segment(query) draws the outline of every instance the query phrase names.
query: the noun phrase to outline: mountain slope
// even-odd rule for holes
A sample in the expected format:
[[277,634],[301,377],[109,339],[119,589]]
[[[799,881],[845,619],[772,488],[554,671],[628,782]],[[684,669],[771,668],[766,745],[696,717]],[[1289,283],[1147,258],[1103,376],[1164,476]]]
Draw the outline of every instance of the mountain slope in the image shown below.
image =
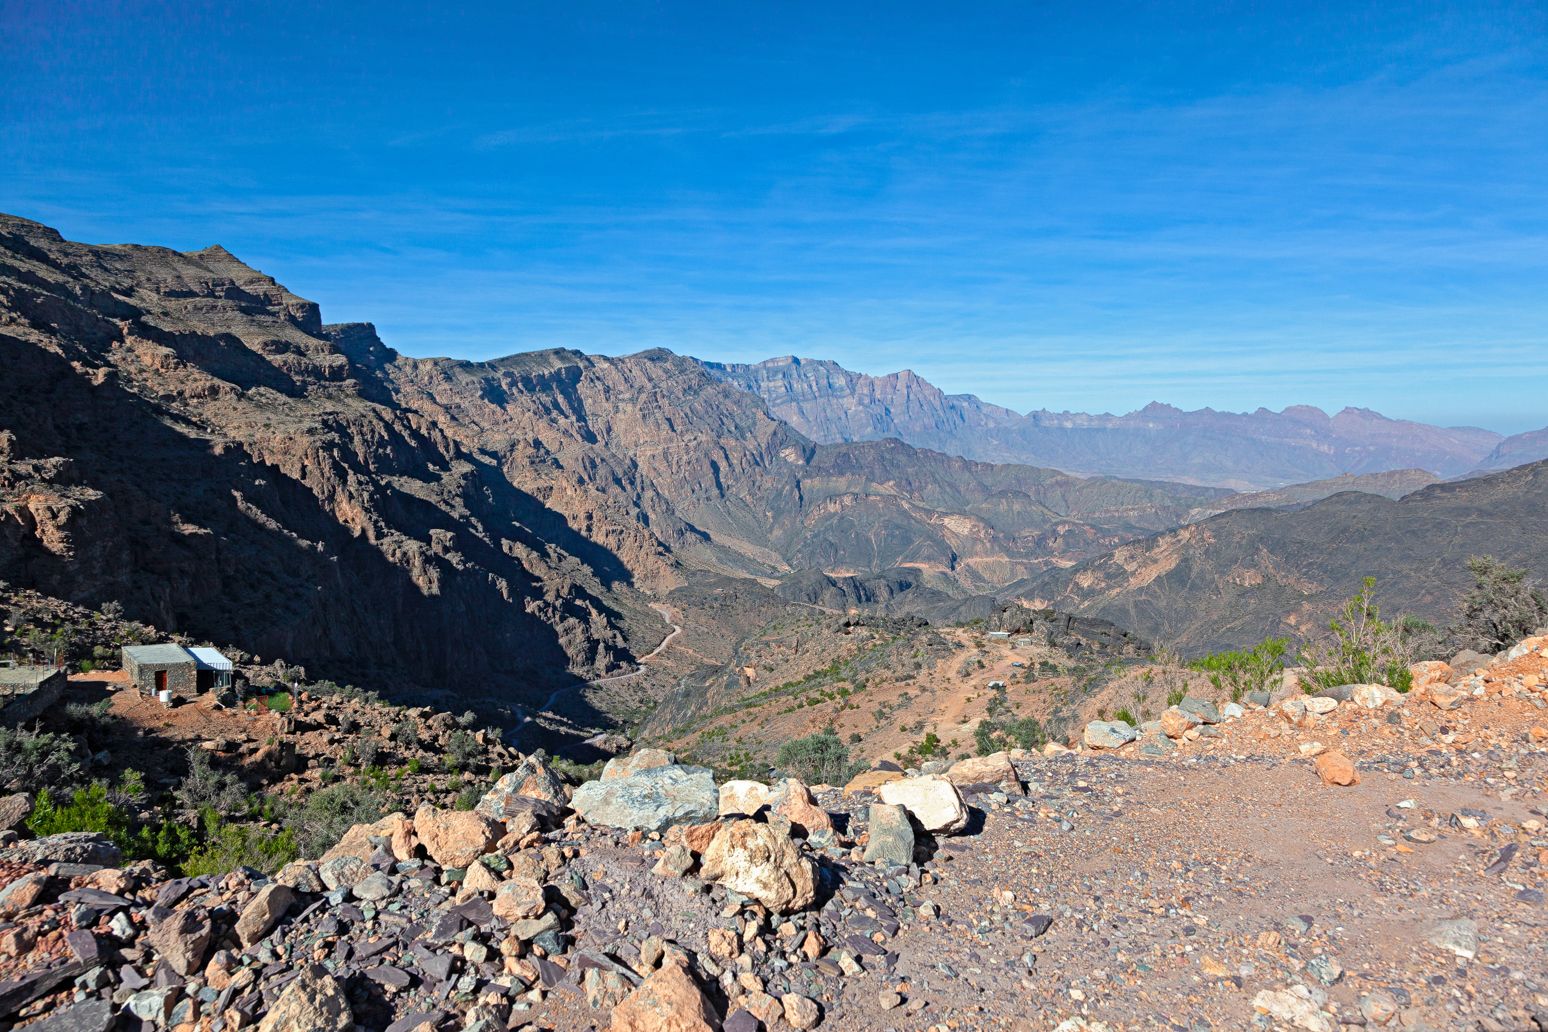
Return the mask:
[[1185,522],[1195,522],[1226,511],[1248,508],[1287,508],[1309,504],[1342,492],[1351,491],[1368,493],[1396,499],[1437,482],[1439,478],[1422,470],[1409,469],[1359,475],[1349,475],[1267,491],[1235,494],[1190,512]]
[[1036,411],[1023,416],[968,395],[947,395],[909,371],[876,378],[842,369],[833,363],[787,357],[750,365],[706,364],[711,373],[763,397],[772,413],[819,442],[872,440],[892,436],[914,445],[991,462],[1010,462],[1052,467],[1074,473],[1162,479],[1252,491],[1345,475],[1418,467],[1446,478],[1471,470],[1500,440],[1499,434],[1472,428],[1443,428],[1386,418],[1366,409],[1346,409],[1332,416],[1306,405],[1277,412],[1227,413],[1206,409],[1189,412],[1156,403],[1124,416]]
[[1105,556],[1041,575],[1016,589],[1026,598],[1112,621],[1150,639],[1196,651],[1249,644],[1271,634],[1298,637],[1319,632],[1340,603],[1355,592],[1366,575],[1376,577],[1378,595],[1391,609],[1439,622],[1450,617],[1457,598],[1471,581],[1464,562],[1472,555],[1490,554],[1548,580],[1548,461],[1484,477],[1432,485],[1396,501],[1367,493],[1344,493],[1293,511],[1246,508],[1119,547]]
[[1548,459],[1548,428],[1511,435],[1501,441],[1478,465],[1474,471],[1479,473],[1496,471]]

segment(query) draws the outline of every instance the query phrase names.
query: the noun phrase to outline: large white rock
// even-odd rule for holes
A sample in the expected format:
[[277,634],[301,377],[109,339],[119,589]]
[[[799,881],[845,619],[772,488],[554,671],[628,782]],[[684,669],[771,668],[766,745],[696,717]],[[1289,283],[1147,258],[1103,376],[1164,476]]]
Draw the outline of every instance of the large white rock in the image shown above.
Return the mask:
[[883,803],[905,807],[926,831],[939,834],[953,834],[964,829],[968,822],[968,809],[960,792],[949,779],[936,775],[925,775],[890,782],[881,786],[877,791]]
[[811,861],[802,856],[794,840],[786,833],[770,825],[747,819],[737,819],[724,824],[716,833],[704,853],[701,863],[701,873],[705,880],[720,884],[733,891],[755,899],[774,913],[788,913],[810,906],[816,898],[816,870]]
[[1351,690],[1351,702],[1365,709],[1380,709],[1388,705],[1395,704],[1401,700],[1401,694],[1386,685],[1376,684],[1355,684]]
[[721,785],[719,791],[719,816],[753,816],[761,809],[770,804],[770,787],[757,781],[734,779]]

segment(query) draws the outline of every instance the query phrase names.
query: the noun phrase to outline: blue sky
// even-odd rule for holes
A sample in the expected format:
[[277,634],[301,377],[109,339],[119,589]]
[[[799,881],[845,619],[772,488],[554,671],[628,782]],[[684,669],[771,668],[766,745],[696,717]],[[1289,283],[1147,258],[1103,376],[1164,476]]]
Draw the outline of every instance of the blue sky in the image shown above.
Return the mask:
[[1013,407],[1125,411],[1155,399],[1190,407],[1370,406],[1392,415],[1511,431],[1548,424],[1548,6],[1538,3],[1429,5],[643,4],[318,4],[211,5],[0,0],[0,209],[42,220],[75,239],[195,248],[218,242],[323,306],[325,319],[374,321],[388,343],[409,354],[485,357],[555,345],[616,354],[654,346],[726,361],[794,354],[830,358],[871,373],[910,367],[942,386]]

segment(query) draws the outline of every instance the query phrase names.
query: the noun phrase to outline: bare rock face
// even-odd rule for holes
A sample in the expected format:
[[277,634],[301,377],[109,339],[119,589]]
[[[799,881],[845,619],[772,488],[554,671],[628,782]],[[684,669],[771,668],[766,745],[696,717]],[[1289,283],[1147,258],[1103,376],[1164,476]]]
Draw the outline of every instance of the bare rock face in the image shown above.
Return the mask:
[[465,868],[490,851],[499,839],[501,830],[499,824],[476,812],[447,811],[426,804],[417,810],[413,819],[415,833],[430,858],[444,867]]
[[718,1032],[720,1025],[702,991],[682,964],[668,960],[625,998],[612,1012],[610,1032]]
[[258,1032],[350,1032],[354,1027],[354,1017],[343,990],[337,981],[322,968],[309,965],[280,995],[274,1006],[258,1025]]
[[714,819],[719,813],[719,793],[709,769],[674,765],[650,766],[627,776],[588,782],[577,788],[571,801],[571,807],[589,823],[630,830],[660,831],[677,824],[694,824]]
[[476,806],[476,811],[496,821],[505,821],[518,810],[531,810],[528,801],[533,800],[560,808],[569,804],[564,782],[537,756],[527,756],[516,769],[502,776]]
[[740,819],[725,824],[710,843],[700,864],[703,878],[755,899],[775,913],[790,913],[811,905],[816,897],[816,871],[811,861],[802,856],[794,841],[774,827],[747,819]]
[[273,883],[260,889],[242,912],[235,929],[238,939],[244,947],[251,947],[270,932],[296,900],[295,892],[285,884]]
[[954,834],[966,828],[969,818],[968,808],[961,794],[953,783],[946,778],[934,775],[924,775],[891,782],[880,787],[878,794],[883,802],[904,807],[926,831],[936,834]]
[[833,831],[832,817],[817,804],[809,788],[797,778],[786,778],[771,788],[769,799],[772,812],[789,820],[794,829],[808,837],[819,831]]
[[627,755],[612,758],[607,761],[601,774],[602,781],[628,777],[647,769],[675,764],[676,760],[671,752],[657,748],[647,748],[638,750]]
[[187,978],[202,969],[213,939],[213,928],[209,916],[201,910],[185,910],[176,913],[152,927],[146,937],[161,959],[173,970]]
[[992,784],[1000,786],[1008,792],[1017,795],[1024,794],[1024,790],[1008,752],[1002,750],[985,756],[968,758],[955,763],[946,773],[947,779],[957,786]]

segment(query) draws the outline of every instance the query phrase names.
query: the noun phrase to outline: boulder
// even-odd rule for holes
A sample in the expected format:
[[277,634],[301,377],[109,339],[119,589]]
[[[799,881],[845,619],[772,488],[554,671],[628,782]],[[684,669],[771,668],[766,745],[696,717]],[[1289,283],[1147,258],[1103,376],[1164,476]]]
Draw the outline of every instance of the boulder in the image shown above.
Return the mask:
[[1397,691],[1385,685],[1361,683],[1352,686],[1351,701],[1356,705],[1365,709],[1378,709],[1400,702],[1402,697]]
[[465,868],[490,851],[498,841],[502,830],[498,823],[478,812],[445,810],[426,804],[416,811],[413,821],[416,836],[430,858],[442,867]]
[[998,785],[1011,794],[1018,795],[1025,793],[1017,772],[1007,752],[1002,750],[988,755],[961,760],[950,767],[946,773],[947,779],[959,786],[982,784]]
[[948,779],[935,775],[924,775],[888,783],[880,788],[878,794],[882,802],[905,807],[924,830],[937,834],[953,834],[964,829],[969,821],[968,808],[956,786]]
[[533,878],[518,877],[499,884],[492,903],[492,909],[495,915],[509,922],[535,919],[543,915],[547,908],[543,886]]
[[289,983],[258,1025],[258,1032],[350,1032],[354,1027],[354,1017],[344,992],[339,983],[321,967],[309,964],[294,981]]
[[284,866],[275,877],[276,882],[287,886],[298,892],[321,893],[326,889],[318,873],[318,864],[308,861],[293,861]]
[[1476,672],[1489,664],[1491,657],[1469,649],[1465,649],[1453,656],[1447,665],[1450,669],[1450,676],[1446,679],[1453,683]]
[[901,779],[904,775],[900,770],[876,769],[862,772],[850,780],[843,788],[843,795],[847,797],[862,792],[875,793],[882,785]]
[[915,834],[907,811],[903,806],[876,802],[869,807],[868,818],[868,839],[863,858],[865,862],[887,866],[906,867],[914,862]]
[[477,812],[495,821],[504,821],[519,810],[529,810],[531,799],[562,809],[569,803],[564,783],[538,756],[528,756],[512,771],[502,776],[482,798],[475,808]]
[[317,870],[317,876],[326,890],[331,891],[342,888],[351,889],[374,870],[364,861],[356,856],[345,854],[319,864]]
[[636,751],[626,756],[616,757],[607,761],[599,778],[604,781],[629,777],[648,769],[676,764],[676,759],[671,752],[656,748],[649,748]]
[[736,779],[722,784],[719,791],[719,815],[724,816],[753,816],[769,804],[770,791],[769,786],[756,781]]
[[819,831],[833,831],[832,817],[817,804],[809,788],[797,778],[785,778],[771,788],[769,798],[771,812],[788,820],[796,831],[808,838]]
[[720,1026],[706,998],[681,961],[668,960],[628,994],[612,1012],[610,1032],[716,1032]]
[[1359,775],[1353,763],[1341,750],[1329,749],[1316,756],[1315,765],[1323,784],[1329,786],[1352,786],[1359,783]]
[[213,938],[213,926],[208,914],[201,909],[195,908],[176,912],[151,927],[145,938],[160,958],[177,974],[188,977],[202,970]]
[[264,938],[278,923],[296,899],[294,891],[288,886],[276,882],[263,886],[243,910],[234,928],[239,941],[244,948],[251,947]]
[[1159,721],[1161,731],[1170,739],[1181,739],[1186,732],[1199,723],[1196,716],[1176,706],[1169,706],[1162,714]]
[[1089,749],[1116,749],[1134,740],[1137,736],[1136,730],[1124,721],[1092,721],[1086,725],[1082,737],[1083,744]]
[[821,1020],[821,1012],[818,1004],[809,998],[798,994],[788,993],[780,998],[784,1019],[792,1028],[801,1031],[814,1029]]
[[715,818],[719,811],[719,794],[712,773],[706,768],[675,765],[651,766],[631,775],[584,783],[576,790],[571,801],[571,807],[589,823],[628,830],[661,831],[676,824],[699,823]]
[[1299,983],[1285,990],[1262,990],[1253,998],[1253,1007],[1258,1013],[1266,1015],[1287,1026],[1311,1032],[1334,1032],[1336,1025],[1332,1018],[1323,1012],[1321,994]]
[[94,832],[68,832],[31,840],[22,841],[0,849],[0,860],[24,863],[36,866],[47,866],[55,863],[104,867],[116,867],[122,864],[122,851],[104,835]]
[[413,827],[404,813],[393,813],[373,823],[359,824],[349,829],[336,845],[323,854],[320,862],[325,862],[344,856],[353,856],[369,864],[379,847],[385,847],[400,861],[412,860],[414,853]]
[[1449,664],[1441,661],[1423,661],[1411,665],[1409,669],[1413,688],[1417,689],[1436,683],[1446,683],[1452,681],[1455,676],[1453,669]]
[[1178,705],[1178,708],[1196,718],[1198,723],[1209,724],[1215,724],[1220,722],[1221,716],[1217,708],[1213,703],[1190,696],[1186,696]]
[[1306,712],[1320,716],[1333,712],[1339,706],[1339,699],[1325,695],[1318,695],[1305,698],[1304,703]]
[[748,819],[738,819],[723,825],[705,851],[701,863],[701,875],[705,880],[720,884],[730,890],[755,899],[774,913],[788,913],[808,907],[816,899],[816,869],[809,859],[802,857],[793,839],[775,827]]
[[33,810],[33,798],[25,792],[0,797],[0,832],[20,829]]

